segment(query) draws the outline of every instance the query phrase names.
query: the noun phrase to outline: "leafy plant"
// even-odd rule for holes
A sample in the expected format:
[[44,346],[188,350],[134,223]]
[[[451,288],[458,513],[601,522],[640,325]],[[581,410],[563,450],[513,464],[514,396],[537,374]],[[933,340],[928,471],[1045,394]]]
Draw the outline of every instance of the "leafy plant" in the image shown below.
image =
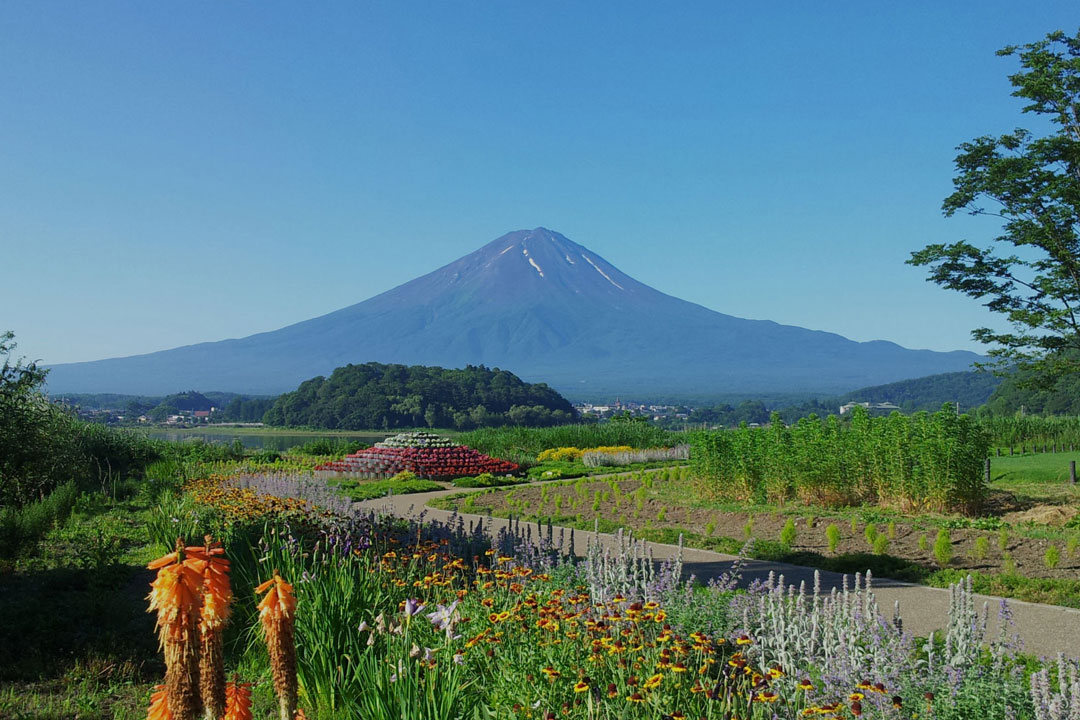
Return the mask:
[[864,536],[868,544],[873,548],[875,541],[879,534],[875,524],[871,522],[866,525],[864,529]]
[[753,516],[751,514],[747,519],[747,520],[743,527],[743,531],[744,539],[749,540],[753,536],[754,526]]
[[793,518],[788,518],[783,527],[780,534],[780,544],[789,549],[793,546],[796,539],[797,532]]
[[1001,527],[998,533],[998,545],[999,549],[1003,554],[1007,550],[1010,537],[1009,531],[1007,527]]
[[952,542],[948,530],[942,527],[938,532],[933,548],[933,554],[938,563],[941,567],[945,567],[952,561],[953,553]]
[[876,535],[872,544],[872,550],[875,555],[883,555],[887,552],[890,542],[889,538],[885,533]]
[[1052,570],[1056,568],[1060,561],[1060,552],[1055,544],[1051,544],[1046,550],[1043,557],[1044,564],[1047,568]]
[[986,559],[989,553],[989,540],[984,536],[979,536],[975,541],[971,555],[972,559],[977,562],[981,562]]
[[922,533],[918,538],[917,545],[920,551],[925,552],[929,552],[929,544],[928,537],[926,533]]
[[828,543],[828,549],[830,553],[836,553],[838,548],[841,537],[839,529],[835,524],[829,524],[826,529],[825,533]]

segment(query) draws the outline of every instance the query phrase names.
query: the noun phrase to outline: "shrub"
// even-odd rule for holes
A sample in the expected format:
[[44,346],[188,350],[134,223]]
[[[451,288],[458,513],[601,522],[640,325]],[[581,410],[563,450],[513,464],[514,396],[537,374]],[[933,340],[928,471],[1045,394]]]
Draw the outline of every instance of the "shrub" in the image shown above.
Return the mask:
[[754,528],[753,521],[753,516],[749,516],[743,528],[744,539],[748,540],[752,537]]
[[940,566],[945,567],[951,562],[953,554],[952,543],[948,530],[942,527],[938,532],[933,548],[934,556]]
[[712,536],[715,531],[716,526],[714,521],[709,521],[705,526],[705,532],[706,536]]
[[664,522],[666,518],[666,507],[661,507],[657,514],[657,522]]
[[504,475],[494,475],[490,473],[481,473],[480,475],[463,477],[455,479],[452,484],[456,487],[469,488],[475,488],[498,487],[517,484],[519,481],[512,476]]
[[786,548],[791,548],[796,540],[797,533],[794,521],[790,518],[788,518],[780,534],[780,543]]
[[895,539],[897,535],[897,529],[895,521],[889,521],[887,528],[888,539]]
[[889,537],[885,534],[878,534],[874,539],[872,546],[872,550],[875,555],[882,555],[886,553],[890,544]]
[[1009,532],[1006,527],[1002,527],[999,531],[998,536],[998,544],[999,550],[1003,553],[1007,550],[1009,539]]
[[988,556],[989,550],[989,540],[984,536],[980,536],[975,541],[971,556],[976,562],[981,562]]
[[1067,554],[1071,557],[1075,556],[1080,545],[1080,533],[1074,533],[1067,539],[1066,550]]
[[78,490],[74,482],[69,481],[55,489],[44,499],[18,507],[6,507],[0,510],[0,558],[9,560],[30,550],[51,528],[65,520],[70,514],[78,497]]
[[929,552],[929,546],[928,537],[926,533],[921,533],[918,539],[918,547],[920,551],[925,552]]
[[830,553],[836,554],[841,537],[839,529],[834,523],[827,526],[825,533],[828,543],[828,549]]
[[1060,559],[1060,552],[1055,544],[1051,544],[1045,551],[1043,560],[1046,567],[1052,570],[1058,566]]
[[878,532],[875,523],[868,523],[864,529],[864,536],[869,546],[873,547],[879,533]]

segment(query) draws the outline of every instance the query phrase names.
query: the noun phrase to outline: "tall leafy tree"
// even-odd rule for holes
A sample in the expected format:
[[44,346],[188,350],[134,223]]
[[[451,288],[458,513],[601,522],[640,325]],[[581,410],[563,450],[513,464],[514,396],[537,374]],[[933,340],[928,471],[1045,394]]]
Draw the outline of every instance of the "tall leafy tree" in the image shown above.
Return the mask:
[[942,204],[946,217],[959,212],[1000,218],[1003,226],[995,247],[980,248],[966,241],[930,245],[912,255],[908,264],[930,267],[928,280],[983,301],[990,310],[1006,316],[1011,329],[1004,332],[982,327],[973,331],[973,338],[992,346],[989,352],[997,369],[1018,365],[1028,370],[1029,383],[1049,387],[1065,375],[1080,372],[1080,30],[1074,38],[1058,30],[1039,42],[1003,48],[997,55],[1019,57],[1020,69],[1009,78],[1015,90],[1012,94],[1027,101],[1022,111],[1040,116],[1049,127],[1043,136],[1021,128],[1000,136],[982,136],[959,146],[953,192]]

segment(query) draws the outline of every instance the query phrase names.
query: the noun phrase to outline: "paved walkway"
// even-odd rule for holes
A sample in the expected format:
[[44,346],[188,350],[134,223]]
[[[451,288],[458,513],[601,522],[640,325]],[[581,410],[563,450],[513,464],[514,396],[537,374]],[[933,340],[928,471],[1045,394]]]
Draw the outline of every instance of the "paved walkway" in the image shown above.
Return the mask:
[[[1014,622],[1014,632],[1022,639],[1024,652],[1038,656],[1055,657],[1060,651],[1069,657],[1080,658],[1080,610],[1013,600],[1008,600]],[[891,619],[894,603],[899,602],[905,631],[922,636],[944,628],[948,619],[949,594],[947,590],[874,577],[873,590],[882,613]],[[448,521],[454,513],[426,506],[430,500],[469,490],[453,489],[375,499],[355,504],[357,509],[385,511],[400,517],[415,517],[422,513],[430,520]],[[720,576],[731,568],[737,557],[706,550],[683,548],[684,576],[694,575],[702,582]],[[774,572],[783,575],[786,583],[796,585],[804,581],[808,589],[813,587],[815,569],[806,567],[775,562],[748,560],[744,563],[741,586]],[[990,608],[987,638],[997,638],[997,610],[1002,598],[976,595],[977,609],[986,601]],[[496,533],[509,525],[509,520],[473,514],[457,513],[467,523],[481,520],[488,533]],[[678,549],[672,545],[648,542],[656,561],[674,557]],[[832,587],[842,587],[843,574],[821,571],[822,592],[828,593]],[[573,553],[583,557],[592,533],[575,530]],[[601,533],[598,540],[606,546],[616,547],[615,535]],[[530,526],[536,538],[543,529],[538,524],[522,522],[522,530]]]

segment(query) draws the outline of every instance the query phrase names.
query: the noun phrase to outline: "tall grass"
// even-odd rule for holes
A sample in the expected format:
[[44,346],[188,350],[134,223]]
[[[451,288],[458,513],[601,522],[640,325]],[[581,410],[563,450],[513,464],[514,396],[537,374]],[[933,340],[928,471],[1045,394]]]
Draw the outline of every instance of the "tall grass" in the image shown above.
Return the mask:
[[571,447],[630,446],[636,448],[671,447],[685,440],[685,435],[665,430],[647,423],[635,422],[611,422],[596,424],[576,424],[537,428],[513,426],[498,428],[484,428],[461,434],[456,440],[486,454],[521,464],[532,464],[541,451],[552,448]]
[[770,427],[693,434],[691,444],[691,467],[703,491],[731,499],[780,502],[795,499],[830,506],[869,504],[896,506],[908,510],[937,509],[977,510],[987,492],[983,471],[990,438],[970,415],[957,416],[950,405],[941,411],[904,416],[896,412],[886,418],[873,418],[857,407],[849,426],[833,415],[824,420],[812,416],[787,427],[775,413]]
[[79,494],[78,488],[72,480],[53,490],[46,498],[18,507],[10,506],[0,509],[0,560],[11,560],[29,550],[55,525],[64,521],[72,511]]
[[1080,447],[1080,416],[1015,416],[987,417],[980,418],[980,425],[991,435],[993,447],[1012,448],[1052,445]]

